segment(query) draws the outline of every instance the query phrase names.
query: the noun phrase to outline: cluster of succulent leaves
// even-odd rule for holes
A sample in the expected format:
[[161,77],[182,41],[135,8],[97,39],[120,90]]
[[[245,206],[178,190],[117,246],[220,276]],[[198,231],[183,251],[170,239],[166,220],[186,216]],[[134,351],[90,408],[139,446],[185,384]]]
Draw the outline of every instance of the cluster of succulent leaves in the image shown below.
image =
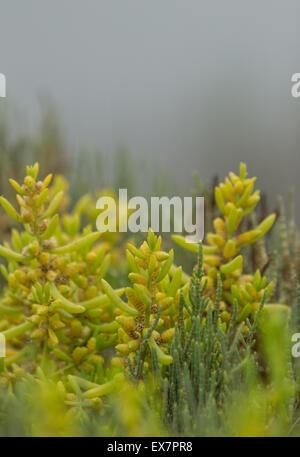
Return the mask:
[[[267,278],[257,269],[254,275],[250,274],[243,274],[243,256],[240,252],[242,248],[258,241],[271,229],[276,217],[274,213],[265,218],[262,222],[253,229],[243,232],[241,228],[246,219],[254,210],[260,199],[260,194],[258,190],[253,192],[255,178],[247,178],[247,170],[245,164],[240,163],[240,177],[231,171],[225,181],[215,188],[215,200],[220,212],[220,217],[216,217],[213,222],[214,232],[206,233],[206,240],[208,244],[203,246],[203,260],[207,283],[207,295],[215,299],[217,287],[216,286],[219,274],[222,282],[222,297],[221,304],[223,311],[221,316],[224,321],[229,321],[235,301],[238,303],[239,311],[238,320],[243,321],[249,316],[255,314],[264,295],[268,298],[272,294],[273,282],[267,283]],[[173,235],[174,241],[187,250],[195,251],[198,247],[187,242],[183,236]]]
[[[174,264],[174,250],[164,251],[161,237],[149,230],[147,239],[139,246],[127,242],[126,259],[121,248],[115,249],[116,236],[91,231],[97,215],[92,199],[88,196],[81,197],[71,213],[67,214],[66,182],[60,177],[51,185],[52,175],[38,181],[39,166],[28,167],[23,184],[9,180],[17,194],[18,211],[2,196],[0,202],[8,215],[21,226],[12,229],[11,238],[0,246],[0,255],[8,261],[0,267],[6,283],[0,298],[0,332],[6,337],[7,357],[0,360],[0,380],[3,387],[0,414],[0,434],[59,435],[86,435],[245,434],[287,434],[296,413],[293,409],[298,394],[289,355],[289,309],[281,300],[275,305],[265,303],[270,296],[276,298],[278,266],[267,276],[274,279],[275,290],[259,268],[254,274],[243,273],[243,256],[240,251],[254,242],[265,255],[262,239],[274,223],[275,215],[269,216],[250,230],[245,230],[245,220],[252,215],[260,198],[258,190],[253,193],[254,178],[248,179],[245,164],[240,165],[240,177],[231,172],[225,182],[215,188],[215,198],[220,214],[213,222],[214,232],[206,235],[206,244],[189,244],[182,235],[172,237],[180,246],[197,253],[198,260],[190,277]],[[299,289],[295,278],[296,290],[291,304],[294,329],[298,326]],[[240,410],[249,397],[253,399],[247,421]],[[30,411],[26,424],[8,411]],[[126,272],[131,286],[117,288]],[[282,221],[280,240],[284,243]],[[296,265],[292,273],[296,279]]]
[[[95,374],[103,363],[103,359],[100,354],[101,350],[113,344],[114,338],[113,333],[117,326],[112,319],[113,309],[107,296],[101,292],[101,280],[109,267],[110,257],[106,243],[96,243],[100,236],[99,232],[92,232],[91,226],[86,226],[80,234],[80,212],[62,216],[57,212],[64,197],[64,191],[56,187],[49,187],[52,176],[48,175],[43,181],[38,180],[38,164],[27,168],[27,174],[22,185],[13,180],[9,180],[17,192],[18,211],[2,196],[0,201],[6,212],[16,221],[23,225],[23,231],[12,230],[11,242],[5,242],[0,248],[1,255],[8,260],[8,266],[0,266],[7,283],[0,305],[1,321],[1,330],[8,344],[5,365],[14,367],[17,362],[21,361],[21,367],[29,363],[35,367],[46,365],[54,372],[61,370],[70,376],[80,370]],[[6,374],[7,382],[14,378],[14,371]],[[72,380],[68,379],[73,394],[75,389],[72,385]],[[116,294],[124,292],[121,288]]]

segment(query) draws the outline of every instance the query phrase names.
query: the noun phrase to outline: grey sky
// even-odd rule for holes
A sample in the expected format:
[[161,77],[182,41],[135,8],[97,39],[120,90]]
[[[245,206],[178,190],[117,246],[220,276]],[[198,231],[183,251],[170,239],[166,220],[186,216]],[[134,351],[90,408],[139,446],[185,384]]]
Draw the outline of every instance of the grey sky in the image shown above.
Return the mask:
[[203,1],[181,0],[0,0],[0,71],[6,74],[8,95],[26,112],[28,125],[32,125],[38,114],[38,94],[46,91],[54,98],[64,123],[70,147],[77,148],[81,143],[110,152],[121,143],[126,143],[136,156],[148,155],[153,162],[155,158],[177,178],[180,172],[182,181],[188,182],[193,168],[198,169],[204,178],[218,172],[222,175],[232,168],[236,169],[239,161],[246,160],[251,172],[259,174],[261,185],[275,192],[284,192],[291,185],[296,185],[299,193],[300,139],[300,99],[294,100],[290,95],[292,73],[300,72],[300,1],[252,0]]

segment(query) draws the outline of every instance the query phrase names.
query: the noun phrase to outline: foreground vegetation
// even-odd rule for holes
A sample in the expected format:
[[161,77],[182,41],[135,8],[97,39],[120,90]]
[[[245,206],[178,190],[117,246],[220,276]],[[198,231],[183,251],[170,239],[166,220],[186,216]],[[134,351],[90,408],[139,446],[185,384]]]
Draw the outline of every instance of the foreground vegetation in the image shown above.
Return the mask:
[[261,219],[259,211],[260,193],[254,190],[255,178],[248,178],[245,164],[241,164],[239,174],[230,173],[224,182],[203,192],[214,195],[206,209],[209,230],[203,245],[187,244],[182,234],[163,240],[150,229],[148,235],[126,239],[119,233],[101,234],[93,231],[97,215],[96,196],[84,195],[70,208],[66,180],[60,176],[39,178],[39,165],[29,166],[22,184],[11,178],[10,183],[16,194],[18,209],[2,196],[0,202],[4,211],[13,222],[9,238],[4,233],[0,253],[5,262],[1,266],[3,285],[0,302],[0,329],[7,342],[7,357],[0,360],[0,434],[6,436],[122,436],[197,435],[263,436],[296,435],[300,434],[298,405],[299,363],[291,357],[291,336],[299,327],[299,241],[292,213],[287,223],[282,202],[277,214],[266,215]]

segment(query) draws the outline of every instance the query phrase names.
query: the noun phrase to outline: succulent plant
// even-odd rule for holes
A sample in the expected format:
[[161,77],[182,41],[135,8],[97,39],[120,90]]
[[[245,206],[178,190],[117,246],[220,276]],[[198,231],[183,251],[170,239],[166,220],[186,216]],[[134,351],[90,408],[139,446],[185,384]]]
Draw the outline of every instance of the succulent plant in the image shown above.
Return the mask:
[[98,243],[100,233],[91,231],[91,226],[87,226],[80,232],[80,216],[77,211],[70,215],[59,216],[60,206],[64,199],[64,192],[60,186],[49,187],[53,175],[49,175],[43,180],[38,180],[38,163],[31,167],[27,167],[27,174],[22,185],[13,180],[9,180],[17,193],[18,211],[4,197],[0,197],[0,203],[8,215],[23,226],[23,230],[13,229],[10,243],[6,241],[0,248],[0,255],[8,260],[8,266],[1,265],[1,271],[7,282],[0,304],[1,329],[9,345],[6,364],[19,359],[26,354],[26,346],[34,346],[36,355],[34,362],[38,363],[46,355],[54,361],[56,368],[64,366],[84,367],[91,371],[102,359],[98,351],[112,344],[114,339],[111,335],[116,327],[113,321],[113,310],[109,300],[101,291],[101,280],[105,275],[110,263],[107,243]]
[[[138,248],[129,242],[126,254],[131,271],[128,277],[134,286],[125,288],[127,302],[121,299],[107,282],[103,278],[102,283],[103,289],[110,301],[114,303],[119,312],[115,319],[119,326],[117,343],[115,347],[118,354],[125,364],[129,363],[131,374],[139,378],[142,373],[143,367],[150,367],[151,361],[151,353],[153,353],[159,365],[167,365],[173,362],[167,351],[174,335],[174,326],[178,318],[180,290],[185,281],[181,267],[175,268],[173,264],[174,250],[167,252],[161,250],[162,238],[154,235],[153,231],[149,229],[147,240]],[[121,362],[118,358],[114,360],[115,365]]]
[[[215,189],[215,200],[221,214],[213,220],[214,230],[206,235],[206,244],[190,244],[181,235],[172,237],[178,244],[199,255],[190,277],[174,264],[174,250],[163,251],[161,238],[150,229],[146,240],[140,243],[137,236],[128,243],[125,257],[122,236],[92,232],[97,213],[94,197],[85,194],[68,213],[67,181],[62,177],[38,179],[39,165],[29,166],[23,184],[9,180],[17,195],[18,210],[3,196],[0,200],[4,213],[14,221],[10,238],[0,244],[0,255],[5,261],[0,267],[5,283],[0,295],[0,331],[7,341],[7,357],[0,360],[0,436],[15,433],[15,426],[23,435],[117,435],[162,434],[184,435],[241,434],[250,431],[264,435],[287,434],[299,421],[298,403],[299,363],[290,361],[290,312],[292,328],[299,329],[298,236],[290,218],[286,229],[282,205],[274,236],[273,260],[252,272],[248,246],[259,246],[256,251],[265,262],[267,255],[262,241],[275,221],[274,213],[257,224],[254,210],[260,198],[258,191],[253,192],[255,178],[248,179],[245,165],[241,164],[239,177],[233,173]],[[265,274],[275,282],[273,296],[281,304],[265,304],[274,286],[266,278]],[[120,288],[127,270],[130,286]]]
[[[254,275],[250,274],[243,274],[243,256],[240,252],[242,248],[258,241],[269,231],[273,224],[276,216],[272,214],[266,218],[251,231],[242,231],[243,222],[254,210],[260,199],[260,194],[258,190],[253,192],[255,178],[247,178],[246,164],[240,163],[240,176],[231,172],[224,182],[215,188],[215,200],[221,214],[220,217],[215,218],[213,222],[214,232],[206,233],[206,240],[207,244],[203,245],[203,260],[205,274],[202,281],[207,281],[206,294],[214,300],[216,296],[216,287],[219,274],[222,281],[222,299],[220,305],[223,309],[222,320],[228,321],[232,312],[234,302],[236,299],[239,306],[239,320],[243,321],[250,315],[256,312],[263,297],[268,298],[272,292],[273,282],[267,284],[267,279],[257,270]],[[199,246],[187,242],[183,236],[174,235],[173,239],[177,244],[190,251],[197,252]]]

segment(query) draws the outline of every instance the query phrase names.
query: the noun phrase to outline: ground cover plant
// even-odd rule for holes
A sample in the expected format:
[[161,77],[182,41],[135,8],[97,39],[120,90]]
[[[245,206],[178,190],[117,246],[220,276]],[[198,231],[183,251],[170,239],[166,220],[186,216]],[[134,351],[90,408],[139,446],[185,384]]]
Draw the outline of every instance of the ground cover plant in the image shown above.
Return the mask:
[[[12,221],[9,236],[4,235],[0,249],[3,283],[0,300],[0,330],[6,341],[7,358],[0,358],[0,436],[243,436],[283,436],[299,434],[299,360],[291,357],[291,335],[299,330],[299,240],[291,208],[286,222],[282,201],[277,212],[259,217],[260,192],[254,189],[256,178],[248,178],[245,164],[241,164],[238,174],[231,172],[223,183],[215,183],[214,188],[205,191],[210,197],[207,207],[211,220],[203,244],[188,244],[182,234],[164,238],[149,229],[148,234],[126,238],[121,234],[101,234],[95,230],[97,195],[84,195],[70,207],[66,179],[49,175],[40,177],[39,164],[30,165],[22,182],[9,179],[17,199],[12,203],[2,195],[0,201],[3,211]],[[177,259],[184,259],[185,270]]]

